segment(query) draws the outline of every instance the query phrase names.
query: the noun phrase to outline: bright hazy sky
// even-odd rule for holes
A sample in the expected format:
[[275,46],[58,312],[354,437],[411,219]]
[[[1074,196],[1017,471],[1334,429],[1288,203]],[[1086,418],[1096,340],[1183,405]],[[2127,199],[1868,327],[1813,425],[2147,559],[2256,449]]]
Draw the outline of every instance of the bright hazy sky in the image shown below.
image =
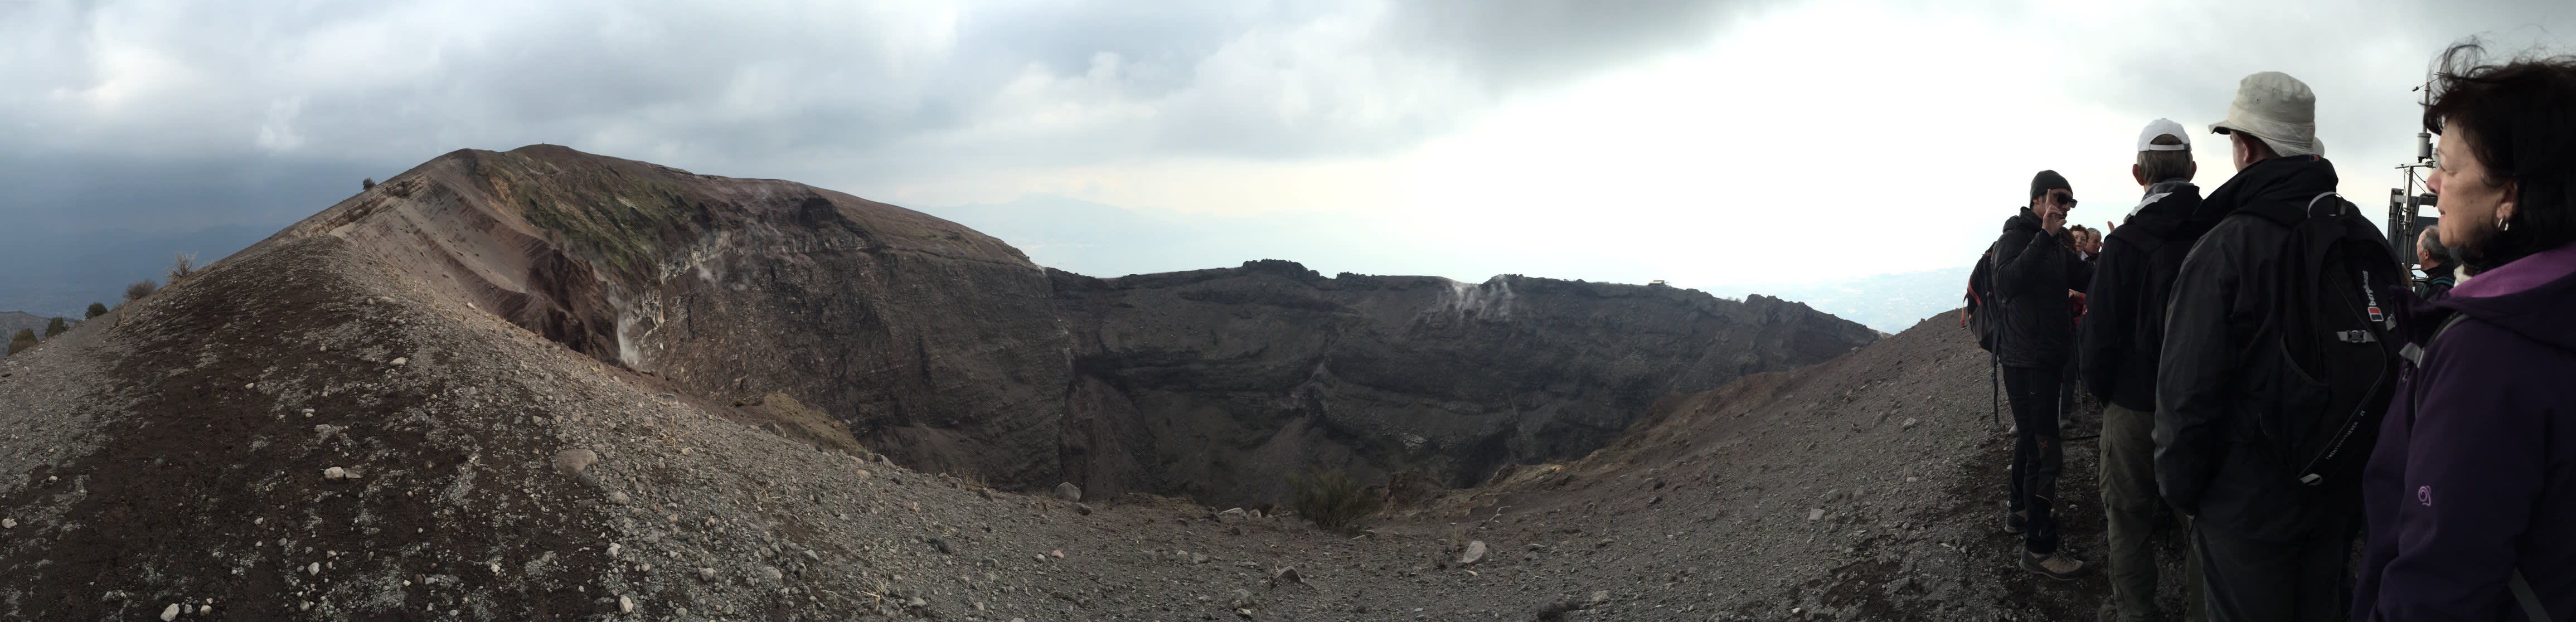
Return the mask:
[[[0,219],[43,231],[284,225],[354,192],[358,176],[384,178],[448,150],[553,143],[712,174],[792,179],[925,210],[1053,195],[1186,220],[1305,223],[1254,232],[1242,253],[1327,248],[1295,259],[1322,270],[1480,279],[1498,273],[1706,287],[1754,281],[1813,281],[1964,265],[1993,237],[2038,168],[2065,172],[2083,203],[2074,221],[2094,225],[2122,216],[2139,193],[2126,174],[2137,129],[2158,116],[2192,127],[2205,188],[2230,175],[2223,138],[2207,134],[2244,74],[2279,69],[2307,81],[2319,96],[2320,135],[2354,202],[2379,211],[2418,130],[2413,88],[2447,42],[2480,34],[2508,53],[2576,37],[2576,2],[1924,2],[1859,0],[1611,3],[1535,0],[1220,2],[260,2],[0,0]],[[1112,232],[1096,242],[1152,249],[1173,242]]]

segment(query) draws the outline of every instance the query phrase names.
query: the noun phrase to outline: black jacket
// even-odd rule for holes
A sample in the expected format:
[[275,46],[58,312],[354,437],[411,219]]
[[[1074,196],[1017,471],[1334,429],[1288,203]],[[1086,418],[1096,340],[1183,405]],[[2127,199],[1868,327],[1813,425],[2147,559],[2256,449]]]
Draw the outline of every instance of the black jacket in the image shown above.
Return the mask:
[[2445,294],[2457,283],[2457,262],[2453,261],[2426,270],[2428,276],[2414,287],[2419,297],[2428,300],[2437,298]]
[[2080,328],[2079,349],[2082,381],[2091,394],[2105,397],[2109,402],[2134,411],[2153,412],[2165,306],[2174,279],[2192,242],[2216,223],[2219,214],[2200,214],[2203,203],[2199,187],[2184,181],[2166,181],[2149,186],[2140,206],[2104,240],[2087,293],[2087,314]]
[[2084,291],[2089,274],[2075,253],[2042,228],[2040,218],[2027,208],[2005,222],[2002,235],[1995,244],[1994,275],[2004,314],[1998,329],[1998,354],[2004,366],[2064,369],[2073,353],[2075,326],[2071,302],[2066,295],[2069,290]]
[[[2271,540],[2301,536],[2327,512],[2352,511],[2340,490],[2297,485],[2282,459],[2271,454],[2257,427],[2255,409],[2264,407],[2239,380],[2248,376],[2256,344],[2267,343],[2269,315],[2281,292],[2279,258],[2291,230],[2263,217],[2224,218],[2200,238],[2183,262],[2168,302],[2157,379],[2155,475],[2162,497],[2176,509],[2235,535]],[[2205,209],[2234,215],[2252,206],[2292,203],[2303,209],[2318,194],[2334,191],[2338,178],[2330,163],[2313,155],[2262,160],[2243,170],[2207,197]]]

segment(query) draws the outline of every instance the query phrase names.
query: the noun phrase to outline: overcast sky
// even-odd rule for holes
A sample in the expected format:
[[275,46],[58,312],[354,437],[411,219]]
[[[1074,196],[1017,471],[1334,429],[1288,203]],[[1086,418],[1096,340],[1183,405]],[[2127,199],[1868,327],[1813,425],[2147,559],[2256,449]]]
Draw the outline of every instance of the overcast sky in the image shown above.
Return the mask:
[[[792,179],[925,210],[972,204],[1057,205],[1060,197],[1204,223],[1301,223],[1254,228],[1236,252],[1302,261],[1321,270],[1481,279],[1496,273],[1709,287],[1755,281],[1813,281],[1964,265],[1993,237],[2038,168],[2064,171],[2084,204],[2075,221],[2092,225],[2122,216],[2139,192],[2126,176],[2137,129],[2163,116],[2200,131],[2221,117],[2240,76],[2275,69],[2305,79],[2320,97],[2320,135],[2356,203],[2378,211],[2419,128],[2412,89],[2447,42],[2485,34],[2509,52],[2576,36],[2576,2],[2068,3],[1879,1],[1597,2],[1522,0],[1171,2],[298,2],[0,0],[0,221],[34,230],[275,228],[444,151],[551,143],[721,175]],[[2195,133],[2206,187],[2232,173],[2221,137]],[[1174,229],[1153,228],[1094,241],[1159,249]],[[1220,265],[1204,254],[1172,256],[1170,270]]]

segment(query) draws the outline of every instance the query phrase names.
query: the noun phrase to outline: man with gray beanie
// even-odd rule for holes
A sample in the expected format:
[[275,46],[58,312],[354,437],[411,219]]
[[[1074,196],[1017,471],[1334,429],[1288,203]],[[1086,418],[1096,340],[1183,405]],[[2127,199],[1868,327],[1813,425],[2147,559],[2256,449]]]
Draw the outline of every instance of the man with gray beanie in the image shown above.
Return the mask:
[[2358,271],[2362,287],[2347,287],[2356,301],[2371,294],[2374,279],[2403,279],[2392,253],[2382,271],[2375,262],[2326,264],[2321,270],[2293,271],[2282,252],[2320,227],[2357,227],[2377,239],[2376,229],[2336,196],[2338,177],[2315,135],[2314,97],[2308,86],[2285,73],[2263,72],[2244,77],[2224,120],[2209,129],[2230,139],[2236,175],[2206,196],[2204,209],[2227,215],[2203,234],[2180,265],[2166,306],[2154,408],[2154,477],[2163,499],[2189,519],[2195,558],[2199,560],[2207,619],[2214,621],[2342,620],[2347,603],[2342,595],[2355,576],[2348,562],[2357,528],[2358,477],[2315,476],[2318,461],[2303,462],[2276,437],[2307,438],[2309,428],[2327,427],[2345,390],[2326,377],[2324,389],[2304,389],[2292,377],[2312,368],[2291,352],[2327,352],[2330,366],[2356,362],[2347,350],[2322,348],[2376,347],[2381,310],[2374,301],[2365,330],[2335,331],[2349,343],[2319,346],[2324,318],[2359,323],[2360,307],[2333,317],[2303,312],[2326,308],[2303,296]]
[[2018,564],[2024,569],[2056,579],[2072,579],[2085,571],[2085,564],[2059,548],[2058,530],[2051,511],[2062,460],[2058,422],[2060,383],[2074,349],[2075,325],[2069,300],[2072,294],[2085,288],[2090,273],[2059,237],[2076,201],[2065,178],[2054,171],[2040,171],[2031,182],[2029,203],[2004,223],[2002,236],[1993,245],[1993,276],[2002,311],[1994,348],[2003,367],[2002,377],[2015,420],[2015,439],[2005,531],[2024,535],[2025,551]]

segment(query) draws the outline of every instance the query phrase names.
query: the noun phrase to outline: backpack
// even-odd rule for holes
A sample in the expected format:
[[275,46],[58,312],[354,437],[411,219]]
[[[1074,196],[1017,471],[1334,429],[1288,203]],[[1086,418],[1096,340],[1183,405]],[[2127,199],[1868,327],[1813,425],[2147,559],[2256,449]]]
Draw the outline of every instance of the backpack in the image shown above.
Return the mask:
[[2254,421],[2263,441],[2299,483],[2312,486],[2358,481],[2395,389],[2401,339],[2394,339],[2394,300],[2379,299],[2409,277],[2378,230],[2349,202],[2331,191],[2313,198],[2304,209],[2285,205],[2251,207],[2229,217],[2261,217],[2290,227],[2279,257],[2278,296],[2253,346],[2244,382],[2255,399]]
[[1990,353],[1996,352],[1996,334],[2003,315],[1999,299],[1996,297],[1993,271],[1994,247],[1990,245],[1989,249],[1974,265],[1964,297],[1965,307],[1962,324],[1974,334],[1981,349]]
[[2129,348],[2141,352],[2156,352],[2161,349],[2166,308],[2165,304],[2180,273],[2180,267],[2197,240],[2210,227],[2185,220],[2168,238],[2149,235],[2122,236],[2119,240],[2136,251],[2136,256],[2143,257],[2145,277],[2137,299],[2152,303],[2136,306],[2136,317],[2128,327],[2123,327],[2129,334]]
[[1970,329],[1975,336],[1981,349],[1989,353],[1990,365],[1990,423],[2000,426],[2000,410],[2002,403],[1999,374],[2000,362],[1997,352],[1998,327],[2003,320],[2003,311],[1995,290],[1995,283],[1992,266],[1996,247],[1990,244],[1989,250],[1975,263],[1964,298],[1966,304],[1963,310],[1962,325]]

